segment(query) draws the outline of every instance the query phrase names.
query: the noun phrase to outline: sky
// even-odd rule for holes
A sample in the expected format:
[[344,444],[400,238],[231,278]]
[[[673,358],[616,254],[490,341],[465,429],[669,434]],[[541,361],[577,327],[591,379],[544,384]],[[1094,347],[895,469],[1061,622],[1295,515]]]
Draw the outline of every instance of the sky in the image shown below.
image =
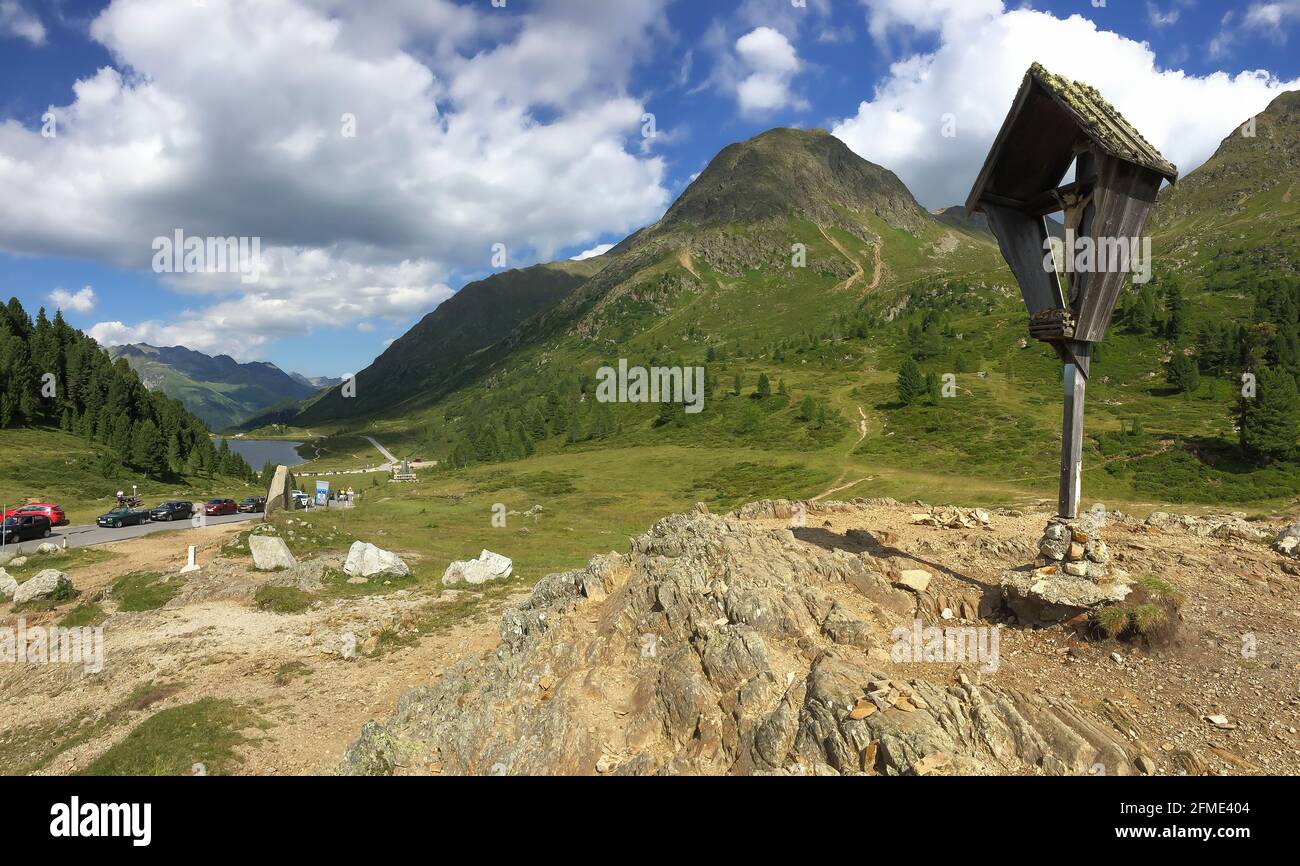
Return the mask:
[[[55,310],[105,344],[146,342],[275,363],[288,371],[335,376],[356,372],[465,283],[507,268],[597,254],[637,228],[655,221],[720,149],[776,126],[826,127],[861,156],[895,171],[927,208],[963,202],[1029,64],[1093,84],[1185,174],[1209,158],[1223,138],[1285,90],[1300,88],[1300,0],[1027,0],[371,0],[0,0],[0,295]],[[209,238],[243,239],[223,262]]]

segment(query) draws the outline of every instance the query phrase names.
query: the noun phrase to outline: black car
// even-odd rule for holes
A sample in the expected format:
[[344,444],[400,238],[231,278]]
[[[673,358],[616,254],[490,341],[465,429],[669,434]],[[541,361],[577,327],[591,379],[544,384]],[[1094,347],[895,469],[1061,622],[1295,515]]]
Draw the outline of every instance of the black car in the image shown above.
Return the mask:
[[25,514],[6,517],[0,527],[0,536],[5,544],[15,543],[33,539],[50,537],[51,531],[51,521],[45,515],[29,515]]
[[151,510],[149,514],[152,521],[172,521],[180,519],[188,519],[192,517],[194,512],[193,503],[188,501],[168,501],[162,503]]
[[139,525],[149,521],[151,512],[141,509],[136,509],[124,506],[112,510],[106,514],[99,516],[96,520],[96,524],[101,527],[119,528],[131,525]]
[[238,503],[238,511],[242,513],[260,513],[265,511],[266,497],[246,497]]

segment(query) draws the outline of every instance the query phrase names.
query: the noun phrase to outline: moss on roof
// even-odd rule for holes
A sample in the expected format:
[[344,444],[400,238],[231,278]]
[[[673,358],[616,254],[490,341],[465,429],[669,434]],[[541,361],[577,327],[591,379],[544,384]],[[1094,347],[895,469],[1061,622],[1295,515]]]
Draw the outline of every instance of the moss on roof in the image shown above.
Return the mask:
[[1171,181],[1177,178],[1178,170],[1153,146],[1093,87],[1052,74],[1039,63],[1033,63],[1027,74],[1042,85],[1080,124],[1084,131],[1111,154],[1155,171]]

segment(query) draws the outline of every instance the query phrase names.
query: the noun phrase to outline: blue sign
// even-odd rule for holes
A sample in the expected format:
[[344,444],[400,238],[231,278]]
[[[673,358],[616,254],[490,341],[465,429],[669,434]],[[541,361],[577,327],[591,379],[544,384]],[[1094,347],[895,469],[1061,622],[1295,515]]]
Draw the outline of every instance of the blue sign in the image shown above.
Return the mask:
[[329,486],[329,481],[316,481],[316,492],[315,496],[316,504],[320,506],[325,506],[328,504]]

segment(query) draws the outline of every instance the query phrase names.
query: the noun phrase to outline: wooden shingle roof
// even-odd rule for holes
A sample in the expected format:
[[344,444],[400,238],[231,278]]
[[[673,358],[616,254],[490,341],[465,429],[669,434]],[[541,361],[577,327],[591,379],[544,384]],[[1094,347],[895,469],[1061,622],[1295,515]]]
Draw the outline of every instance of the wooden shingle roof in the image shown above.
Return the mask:
[[1177,179],[1178,170],[1153,146],[1094,88],[1082,82],[1073,81],[1051,73],[1038,63],[1033,63],[1026,76],[1039,82],[1078,122],[1082,130],[1102,148],[1113,155],[1155,171],[1171,182]]

